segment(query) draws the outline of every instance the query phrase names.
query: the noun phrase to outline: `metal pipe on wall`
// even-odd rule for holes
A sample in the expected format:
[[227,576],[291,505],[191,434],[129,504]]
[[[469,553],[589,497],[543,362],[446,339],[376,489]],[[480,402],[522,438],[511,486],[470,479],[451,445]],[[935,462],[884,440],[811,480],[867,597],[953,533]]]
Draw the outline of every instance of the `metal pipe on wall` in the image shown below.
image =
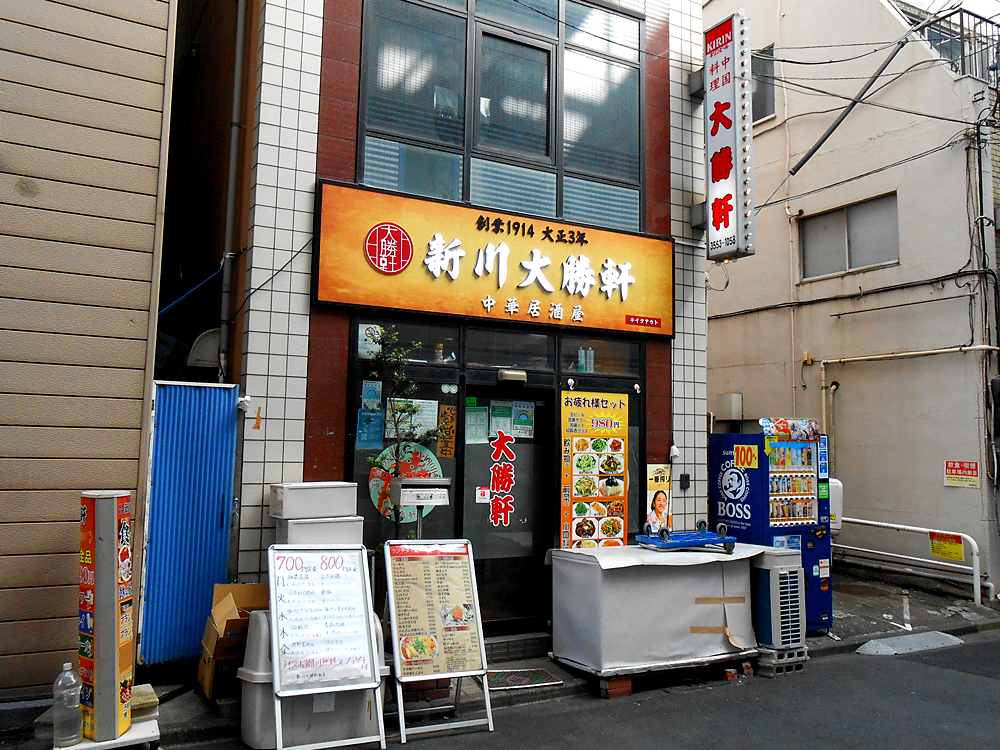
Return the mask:
[[236,181],[238,160],[240,121],[242,105],[243,67],[245,32],[246,0],[238,0],[237,11],[234,70],[233,99],[230,129],[230,139],[224,252],[222,260],[223,276],[220,309],[220,329],[218,373],[219,382],[225,382],[227,366],[226,358],[228,353],[230,305],[233,264],[235,256],[233,252],[236,197]]

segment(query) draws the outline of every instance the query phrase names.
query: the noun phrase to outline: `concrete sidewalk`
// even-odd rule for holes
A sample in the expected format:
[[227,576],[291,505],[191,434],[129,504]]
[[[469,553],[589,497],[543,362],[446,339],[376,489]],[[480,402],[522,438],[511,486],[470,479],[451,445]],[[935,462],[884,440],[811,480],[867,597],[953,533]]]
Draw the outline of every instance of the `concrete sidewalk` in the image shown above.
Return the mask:
[[[969,599],[939,591],[916,588],[916,581],[890,583],[883,579],[868,578],[862,570],[839,570],[834,575],[834,624],[830,636],[823,634],[808,637],[810,659],[851,651],[872,638],[935,630],[955,635],[1000,628],[1000,611],[996,608],[976,608]],[[238,697],[207,701],[195,691],[193,673],[190,685],[154,685],[160,698],[159,721],[162,747],[209,743],[239,746],[241,711]],[[569,669],[543,655],[551,646],[543,633],[527,638],[508,637],[489,640],[490,670],[542,669],[563,682],[559,686],[490,691],[493,709],[512,705],[554,700],[576,695],[590,695],[599,701],[598,679]],[[724,679],[724,667],[739,666],[735,663],[671,670],[633,677],[632,692],[654,689],[680,689]],[[45,739],[45,727],[40,727],[36,737],[32,737],[29,724],[17,732],[0,733],[0,745],[19,744],[27,750],[44,750],[51,747],[51,739]],[[464,679],[459,719],[483,714],[484,704],[482,689],[474,679]],[[394,700],[387,700],[386,735],[399,737]],[[407,704],[407,708],[447,707],[452,700]],[[533,650],[531,658],[515,658]],[[415,724],[408,716],[407,726]],[[793,674],[781,679],[796,679]]]

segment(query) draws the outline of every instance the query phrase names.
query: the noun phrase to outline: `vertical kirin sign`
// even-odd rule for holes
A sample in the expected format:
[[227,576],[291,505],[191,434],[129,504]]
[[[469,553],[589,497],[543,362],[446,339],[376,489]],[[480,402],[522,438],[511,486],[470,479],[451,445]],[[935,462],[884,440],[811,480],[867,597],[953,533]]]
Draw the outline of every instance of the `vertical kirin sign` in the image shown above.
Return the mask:
[[705,118],[708,249],[707,258],[713,262],[754,254],[752,182],[752,82],[749,20],[742,10],[705,32]]

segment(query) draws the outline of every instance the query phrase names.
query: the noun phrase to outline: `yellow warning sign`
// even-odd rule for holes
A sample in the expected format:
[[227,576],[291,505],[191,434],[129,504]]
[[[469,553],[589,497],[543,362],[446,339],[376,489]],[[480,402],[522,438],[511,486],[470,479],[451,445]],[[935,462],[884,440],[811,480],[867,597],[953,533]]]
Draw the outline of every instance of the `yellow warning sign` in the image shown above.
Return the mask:
[[944,559],[962,561],[964,560],[964,549],[963,540],[960,535],[935,532],[928,532],[930,543],[930,550],[932,556]]

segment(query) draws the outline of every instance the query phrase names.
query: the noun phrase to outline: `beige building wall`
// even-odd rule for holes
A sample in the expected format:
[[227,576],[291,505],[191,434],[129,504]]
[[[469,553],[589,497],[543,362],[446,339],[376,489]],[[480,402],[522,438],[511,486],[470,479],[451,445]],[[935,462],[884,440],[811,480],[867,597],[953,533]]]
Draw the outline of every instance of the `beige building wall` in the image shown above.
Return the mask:
[[[987,82],[961,75],[923,40],[907,43],[874,87],[868,104],[859,105],[799,173],[784,179],[890,53],[889,43],[902,37],[910,24],[888,0],[844,0],[835,8],[808,0],[709,0],[704,7],[706,29],[743,5],[752,21],[752,49],[777,47],[775,115],[754,126],[755,202],[776,201],[756,214],[757,255],[728,265],[728,289],[709,293],[708,409],[717,411],[719,393],[743,393],[745,421],[768,417],[823,418],[820,361],[997,342],[986,295],[993,295],[983,275],[950,276],[983,266],[969,255],[976,201],[977,164],[967,135],[991,104]],[[968,352],[880,362],[829,365],[826,378],[840,384],[829,406],[827,429],[834,441],[832,475],[843,481],[846,516],[971,533],[989,559],[992,576],[1000,575],[1000,543],[987,432],[986,373],[996,373],[996,355]],[[897,194],[899,262],[811,279],[803,279],[799,228],[803,219],[890,193]],[[838,543],[929,557],[927,537],[846,527]],[[944,461],[979,461],[982,482],[979,488],[944,487]],[[983,154],[986,215],[994,216],[989,153]],[[722,268],[709,268],[711,286],[721,290],[727,282]],[[988,229],[985,255],[995,268],[994,233]],[[819,62],[799,66],[788,60]]]
[[0,0],[0,699],[46,691],[63,661],[75,661],[79,578],[79,492],[84,489],[130,489],[141,499],[146,476],[146,407],[151,389],[166,154],[165,141],[173,50],[172,39],[176,0]]

